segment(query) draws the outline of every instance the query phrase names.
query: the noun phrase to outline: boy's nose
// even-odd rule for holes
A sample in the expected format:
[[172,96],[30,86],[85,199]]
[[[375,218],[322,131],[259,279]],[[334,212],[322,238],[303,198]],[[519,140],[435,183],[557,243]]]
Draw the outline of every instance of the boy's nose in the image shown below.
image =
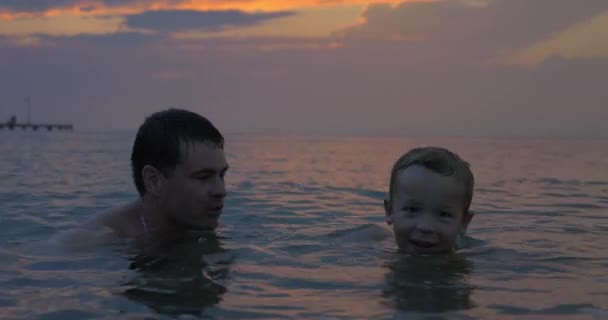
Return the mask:
[[428,214],[422,214],[416,222],[416,228],[419,232],[426,233],[430,233],[434,231],[435,229],[435,223],[433,218]]

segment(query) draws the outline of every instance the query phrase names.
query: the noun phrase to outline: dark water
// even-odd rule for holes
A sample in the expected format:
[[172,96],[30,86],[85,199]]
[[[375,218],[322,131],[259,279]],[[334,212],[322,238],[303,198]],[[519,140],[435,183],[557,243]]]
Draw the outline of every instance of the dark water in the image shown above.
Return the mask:
[[[226,150],[231,168],[227,178],[229,193],[218,239],[202,240],[198,243],[177,243],[157,258],[146,257],[119,243],[88,252],[66,254],[52,241],[55,234],[72,227],[101,210],[127,202],[135,196],[128,163],[133,134],[0,132],[0,319],[130,319],[197,318],[392,319],[608,319],[608,140],[453,139],[423,138],[227,136]],[[398,254],[383,221],[382,202],[392,162],[409,148],[421,145],[437,145],[452,148],[471,163],[477,180],[473,206],[477,213],[470,227],[468,247],[450,256],[416,257]]]

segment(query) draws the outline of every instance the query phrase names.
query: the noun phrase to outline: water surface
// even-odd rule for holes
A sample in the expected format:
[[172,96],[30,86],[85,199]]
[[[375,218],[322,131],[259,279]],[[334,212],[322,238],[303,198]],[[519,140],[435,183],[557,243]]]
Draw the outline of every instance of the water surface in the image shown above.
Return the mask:
[[[116,243],[91,251],[67,254],[52,244],[54,235],[77,225],[99,211],[122,204],[136,197],[128,163],[133,133],[56,133],[0,132],[0,319],[167,319],[171,318],[390,319],[608,319],[608,140],[586,140],[290,136],[227,136],[226,150],[231,168],[227,177],[229,194],[217,239],[175,244],[152,258]],[[468,247],[450,256],[416,257],[399,254],[383,223],[382,201],[393,162],[405,151],[420,144],[449,147],[470,162],[477,179],[473,206],[477,214],[470,226]]]

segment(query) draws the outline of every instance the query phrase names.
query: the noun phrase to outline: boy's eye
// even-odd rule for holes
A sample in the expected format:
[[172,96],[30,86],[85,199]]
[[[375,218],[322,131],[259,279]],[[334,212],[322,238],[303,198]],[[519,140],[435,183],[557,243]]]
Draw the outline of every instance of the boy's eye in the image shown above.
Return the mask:
[[401,209],[404,211],[410,212],[414,212],[418,211],[418,207],[412,206],[406,206]]
[[453,216],[453,214],[445,211],[441,212],[440,213],[440,217],[445,218],[452,218]]

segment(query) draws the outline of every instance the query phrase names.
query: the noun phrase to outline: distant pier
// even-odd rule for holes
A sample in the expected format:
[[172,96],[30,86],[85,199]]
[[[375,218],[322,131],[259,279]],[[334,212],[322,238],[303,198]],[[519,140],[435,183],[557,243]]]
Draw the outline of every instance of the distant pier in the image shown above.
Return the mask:
[[26,123],[22,124],[20,123],[10,124],[4,123],[0,123],[0,130],[4,130],[5,128],[9,130],[19,129],[26,130],[30,129],[36,132],[38,129],[50,131],[56,130],[59,131],[73,131],[73,125],[69,124],[40,124]]
[[73,131],[73,124],[59,124],[37,123],[19,123],[16,121],[16,117],[12,116],[10,120],[4,123],[0,123],[0,130],[4,130],[5,128],[9,130],[19,129],[24,130],[31,130],[36,131],[40,129],[41,130],[54,131],[52,130],[61,131]]

